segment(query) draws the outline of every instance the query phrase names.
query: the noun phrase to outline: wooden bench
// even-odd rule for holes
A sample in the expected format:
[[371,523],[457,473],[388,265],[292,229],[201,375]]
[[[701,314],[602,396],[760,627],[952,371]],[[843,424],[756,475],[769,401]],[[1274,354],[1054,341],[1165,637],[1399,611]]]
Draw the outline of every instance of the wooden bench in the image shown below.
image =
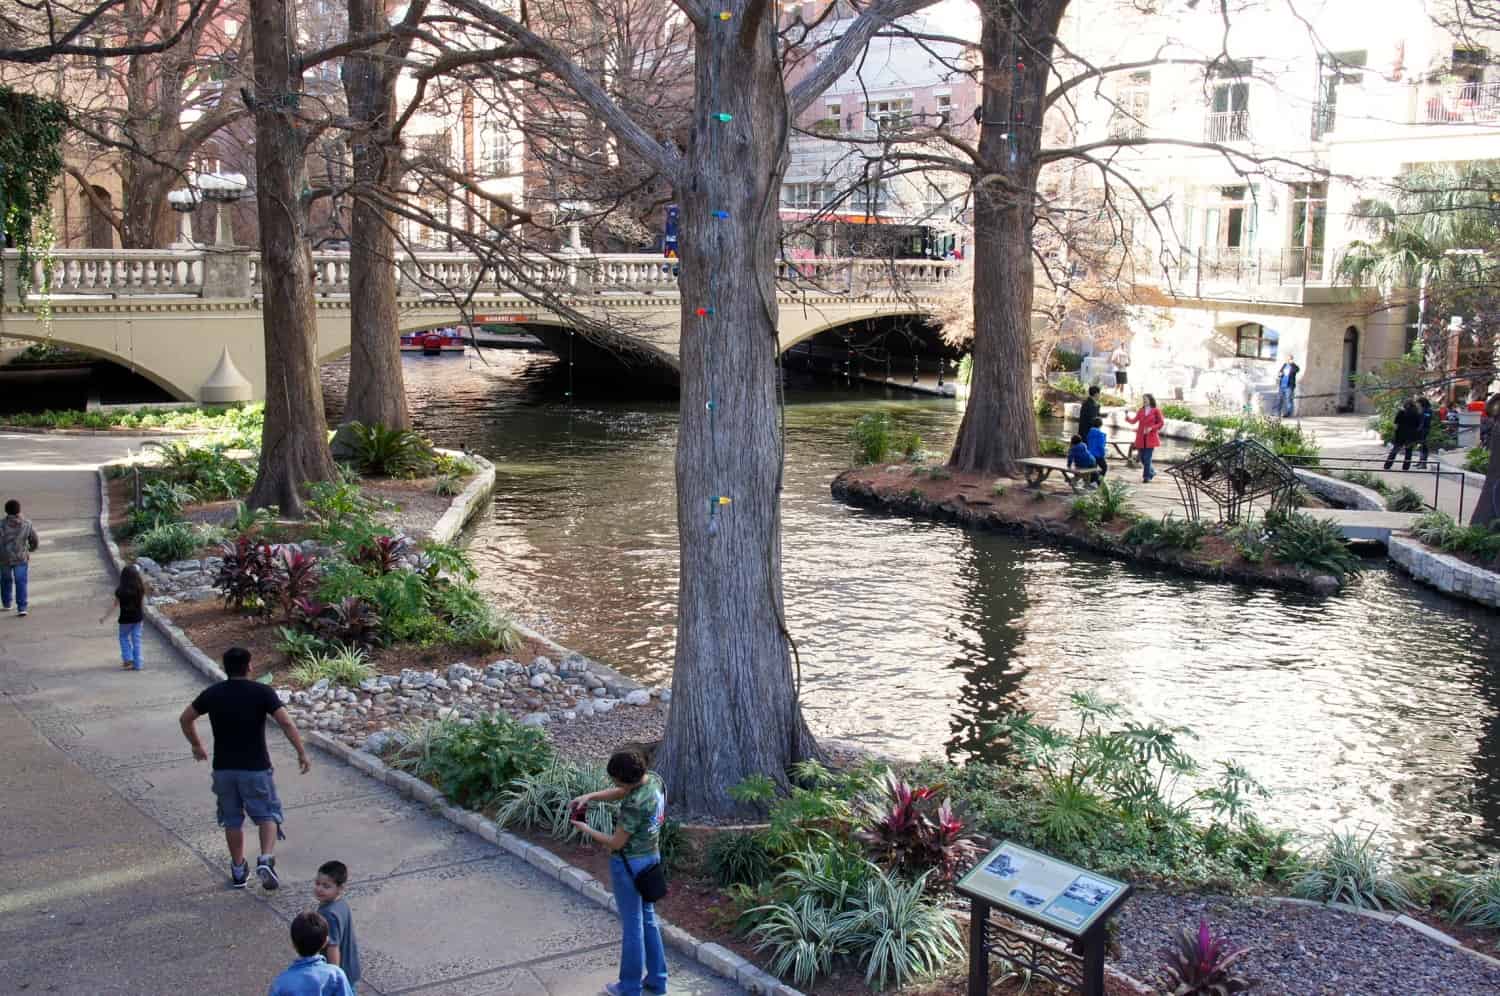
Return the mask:
[[1044,481],[1054,472],[1060,474],[1074,493],[1080,492],[1080,483],[1095,479],[1099,474],[1098,467],[1084,468],[1068,468],[1066,459],[1051,457],[1023,458],[1017,462],[1023,467],[1027,485],[1038,490]]

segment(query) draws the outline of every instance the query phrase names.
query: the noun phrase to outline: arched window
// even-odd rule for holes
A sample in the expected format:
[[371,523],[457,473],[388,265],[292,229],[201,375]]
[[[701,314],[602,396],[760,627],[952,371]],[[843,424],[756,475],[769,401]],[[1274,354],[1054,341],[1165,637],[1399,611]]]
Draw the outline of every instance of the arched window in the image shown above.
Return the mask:
[[1258,323],[1246,323],[1236,327],[1236,356],[1240,358],[1258,359],[1272,361],[1277,358],[1279,333]]

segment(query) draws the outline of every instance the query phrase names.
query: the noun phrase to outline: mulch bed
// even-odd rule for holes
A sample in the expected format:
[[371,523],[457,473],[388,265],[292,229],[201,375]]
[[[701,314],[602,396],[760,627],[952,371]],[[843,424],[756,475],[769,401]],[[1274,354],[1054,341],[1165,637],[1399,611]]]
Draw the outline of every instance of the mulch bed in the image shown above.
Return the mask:
[[1192,551],[1127,546],[1120,540],[1131,524],[1120,520],[1092,525],[1070,516],[1070,505],[1077,494],[1033,490],[1022,480],[1000,479],[1007,486],[1003,495],[994,494],[994,475],[959,472],[938,479],[916,474],[910,466],[873,465],[843,472],[832,483],[831,490],[836,499],[897,514],[955,523],[966,527],[1018,534],[1151,566],[1216,580],[1317,592],[1312,573],[1276,562],[1253,564],[1243,559],[1230,541],[1215,533],[1206,534]]

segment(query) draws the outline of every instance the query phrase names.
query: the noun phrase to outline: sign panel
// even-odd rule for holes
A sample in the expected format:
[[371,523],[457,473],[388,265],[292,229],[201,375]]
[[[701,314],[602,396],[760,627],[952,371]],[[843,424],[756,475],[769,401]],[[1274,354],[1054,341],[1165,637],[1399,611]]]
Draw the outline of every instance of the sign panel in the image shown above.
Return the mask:
[[1126,884],[1007,841],[986,855],[957,885],[958,891],[984,900],[1001,909],[1074,937],[1084,933],[1104,914],[1121,901],[1130,890]]
[[529,320],[527,315],[521,314],[475,314],[473,320],[475,325],[525,323]]

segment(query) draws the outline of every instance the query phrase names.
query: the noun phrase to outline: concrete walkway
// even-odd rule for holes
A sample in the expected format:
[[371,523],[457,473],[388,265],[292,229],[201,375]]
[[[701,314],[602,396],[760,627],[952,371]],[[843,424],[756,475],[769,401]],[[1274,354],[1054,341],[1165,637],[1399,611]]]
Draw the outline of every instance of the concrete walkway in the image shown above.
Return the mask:
[[[1444,464],[1441,478],[1431,473],[1398,473],[1401,463],[1399,456],[1389,473],[1381,466],[1390,449],[1368,428],[1369,415],[1338,415],[1291,419],[1315,436],[1325,458],[1332,463],[1343,461],[1351,467],[1354,459],[1362,459],[1358,466],[1376,475],[1394,489],[1404,486],[1412,488],[1430,505],[1435,504],[1437,508],[1466,523],[1479,494],[1479,488],[1461,485],[1456,468]],[[1335,469],[1323,472],[1339,478],[1347,469]],[[1429,469],[1437,465],[1435,450],[1430,456]],[[1413,469],[1420,456],[1420,451],[1413,451]]]
[[[616,919],[535,870],[314,749],[312,773],[301,777],[279,730],[270,733],[289,839],[279,846],[280,892],[230,891],[222,834],[214,824],[208,765],[193,762],[175,717],[205,683],[148,626],[144,673],[120,673],[113,624],[96,625],[113,587],[96,533],[97,497],[92,466],[125,450],[119,438],[0,434],[0,493],[22,501],[44,544],[32,560],[31,615],[0,614],[0,922],[0,991],[85,994],[259,994],[293,957],[286,930],[293,914],[314,906],[310,883],[318,863],[337,857],[351,867],[350,900],[366,971],[361,993],[484,996],[491,994],[593,994],[615,976],[619,933]],[[673,992],[698,996],[742,991],[672,957]]]

